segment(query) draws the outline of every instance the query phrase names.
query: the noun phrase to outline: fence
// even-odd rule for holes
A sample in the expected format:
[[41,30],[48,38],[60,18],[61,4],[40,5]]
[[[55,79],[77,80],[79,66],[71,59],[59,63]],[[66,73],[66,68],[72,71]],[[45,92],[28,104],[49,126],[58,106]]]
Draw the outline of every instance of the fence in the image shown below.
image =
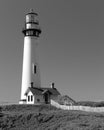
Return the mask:
[[51,100],[51,105],[52,105],[58,108],[65,110],[77,110],[89,112],[104,112],[104,107],[96,107],[82,106],[71,106],[61,105],[53,100]]

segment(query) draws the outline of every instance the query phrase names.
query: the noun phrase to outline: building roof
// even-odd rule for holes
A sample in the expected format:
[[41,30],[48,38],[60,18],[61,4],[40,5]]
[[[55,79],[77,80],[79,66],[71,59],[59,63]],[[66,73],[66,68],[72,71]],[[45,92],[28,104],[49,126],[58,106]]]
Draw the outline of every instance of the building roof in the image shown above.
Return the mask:
[[59,91],[55,88],[42,88],[43,91],[47,90],[48,91],[53,95],[60,95]]
[[33,9],[30,9],[30,12],[25,15],[33,14],[37,15],[39,14],[35,13]]
[[60,94],[56,88],[41,88],[33,87],[29,87],[26,92],[25,95],[27,95],[30,90],[33,94],[34,95],[43,95],[44,93],[48,93],[52,95],[60,95]]
[[65,104],[63,105],[68,104],[66,105],[76,104],[76,101],[71,98],[67,95],[63,95],[65,96],[59,96],[57,102],[62,105]]

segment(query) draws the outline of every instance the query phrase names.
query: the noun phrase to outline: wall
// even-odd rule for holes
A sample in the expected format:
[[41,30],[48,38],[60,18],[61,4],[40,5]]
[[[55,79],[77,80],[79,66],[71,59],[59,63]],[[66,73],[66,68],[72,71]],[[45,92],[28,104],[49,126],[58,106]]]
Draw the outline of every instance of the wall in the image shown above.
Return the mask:
[[[41,104],[45,102],[43,96],[44,95],[35,95],[34,98],[34,104]],[[38,101],[39,98],[40,101]]]
[[104,107],[95,107],[81,106],[71,106],[61,105],[56,102],[53,100],[51,100],[51,105],[52,105],[58,108],[65,110],[78,110],[90,112],[104,112]]
[[57,95],[51,95],[50,98],[50,102],[51,100],[51,99],[55,101],[57,101],[58,97]]
[[[44,100],[43,95],[33,95],[31,91],[30,91],[27,96],[27,98],[26,96],[27,104],[36,104],[36,105],[44,103]],[[33,97],[33,101],[31,101],[31,94]],[[28,96],[30,96],[30,101],[28,101]],[[39,100],[39,101],[38,102],[38,100]]]
[[[31,91],[30,91],[26,97],[27,104],[34,104],[34,97]],[[30,96],[30,101],[28,103],[28,96]],[[31,96],[33,96],[33,101],[31,101]]]
[[[34,82],[34,86],[39,87],[41,86],[40,71],[38,63],[38,58],[36,54],[36,50],[38,43],[38,39],[35,37],[26,36],[25,38],[24,36],[24,45],[23,60],[23,64],[22,79],[21,94],[21,100],[26,99],[25,93],[28,88],[29,87],[31,82]],[[34,75],[33,70],[33,65],[36,65],[36,72]]]

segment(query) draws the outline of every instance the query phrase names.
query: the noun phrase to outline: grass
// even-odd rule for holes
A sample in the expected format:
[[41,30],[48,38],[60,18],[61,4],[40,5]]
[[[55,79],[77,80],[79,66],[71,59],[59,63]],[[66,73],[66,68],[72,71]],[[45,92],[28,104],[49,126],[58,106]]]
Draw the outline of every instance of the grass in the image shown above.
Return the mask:
[[51,106],[52,105],[43,105],[39,106],[31,105],[10,105],[6,106],[1,106],[0,109],[0,130],[104,130],[104,113],[94,113],[78,111],[69,111],[57,109],[56,108]]

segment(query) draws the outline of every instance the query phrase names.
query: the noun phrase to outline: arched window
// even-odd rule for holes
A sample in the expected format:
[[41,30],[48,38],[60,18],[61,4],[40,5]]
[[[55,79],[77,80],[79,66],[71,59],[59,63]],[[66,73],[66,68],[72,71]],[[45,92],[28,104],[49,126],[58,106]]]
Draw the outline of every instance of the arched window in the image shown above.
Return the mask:
[[37,67],[34,63],[32,66],[32,70],[33,74],[36,74],[37,72]]
[[31,95],[31,101],[33,101],[33,95]]
[[30,100],[30,96],[28,96],[28,103]]

